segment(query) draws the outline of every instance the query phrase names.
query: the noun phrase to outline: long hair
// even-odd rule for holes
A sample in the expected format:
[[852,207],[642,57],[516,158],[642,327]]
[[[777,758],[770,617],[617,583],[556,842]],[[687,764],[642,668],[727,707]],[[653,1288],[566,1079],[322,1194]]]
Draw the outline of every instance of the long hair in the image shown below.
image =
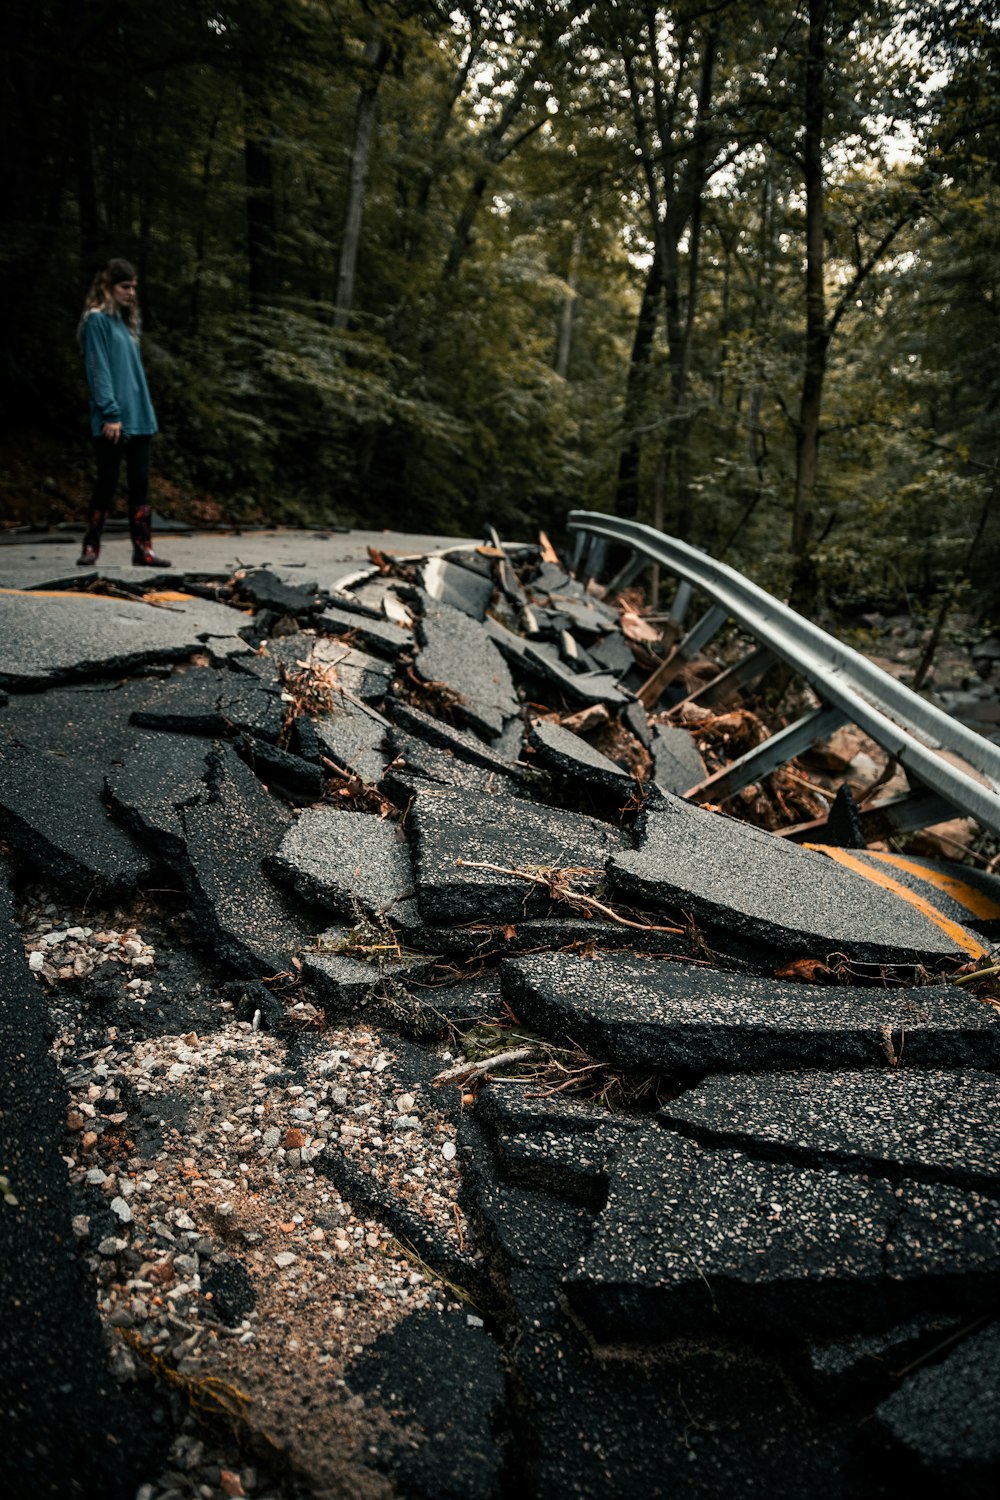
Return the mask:
[[130,306],[122,307],[114,298],[111,290],[114,284],[129,280],[135,280],[137,274],[132,264],[123,258],[112,258],[96,274],[87,293],[77,335],[82,336],[83,325],[92,313],[99,311],[121,319],[134,339],[138,342],[141,329],[141,320],[137,298]]

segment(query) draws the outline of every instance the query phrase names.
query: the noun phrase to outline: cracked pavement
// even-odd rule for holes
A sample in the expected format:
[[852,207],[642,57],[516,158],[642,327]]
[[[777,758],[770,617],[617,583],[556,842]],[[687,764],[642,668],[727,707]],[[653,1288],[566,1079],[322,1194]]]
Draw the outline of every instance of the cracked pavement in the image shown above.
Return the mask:
[[[849,868],[681,797],[704,768],[694,735],[636,700],[643,676],[613,608],[529,544],[497,549],[441,538],[277,533],[172,539],[169,578],[114,564],[75,572],[68,542],[26,539],[0,547],[0,1037],[8,1080],[0,1104],[4,1472],[12,1494],[189,1497],[621,1495],[889,1496],[906,1477],[992,1494],[999,1474],[995,1420],[928,1421],[927,1410],[996,1412],[1000,1246],[1000,1010],[952,980],[969,956],[948,930]],[[813,963],[835,984],[789,982]],[[488,1060],[518,1049],[519,1066]]]

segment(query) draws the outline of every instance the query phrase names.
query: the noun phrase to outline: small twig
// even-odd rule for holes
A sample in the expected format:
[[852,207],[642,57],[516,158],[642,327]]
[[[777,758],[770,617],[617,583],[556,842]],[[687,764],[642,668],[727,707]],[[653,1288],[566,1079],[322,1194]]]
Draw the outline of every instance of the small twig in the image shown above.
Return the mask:
[[986,979],[1000,974],[1000,964],[993,963],[985,967],[978,969],[971,973],[964,975],[953,976],[951,982],[960,986]]
[[895,1379],[902,1379],[931,1359],[935,1357],[956,1342],[981,1327],[988,1319],[989,1314],[985,1314],[975,1319],[970,1323],[954,1332],[901,1369],[892,1372]]
[[477,1062],[466,1062],[454,1066],[438,1074],[432,1081],[431,1087],[437,1088],[452,1083],[463,1083],[474,1078],[484,1077],[493,1069],[499,1066],[541,1058],[545,1055],[544,1050],[535,1044],[496,1053]]
[[476,862],[465,860],[460,857],[454,863],[466,868],[487,870],[523,880],[548,891],[552,899],[576,906],[589,913],[598,912],[618,924],[641,931],[660,932],[683,937],[683,929],[677,927],[636,921],[624,917],[597,899],[559,883],[558,876],[569,872],[554,871],[547,875],[523,868],[504,867],[488,862]]

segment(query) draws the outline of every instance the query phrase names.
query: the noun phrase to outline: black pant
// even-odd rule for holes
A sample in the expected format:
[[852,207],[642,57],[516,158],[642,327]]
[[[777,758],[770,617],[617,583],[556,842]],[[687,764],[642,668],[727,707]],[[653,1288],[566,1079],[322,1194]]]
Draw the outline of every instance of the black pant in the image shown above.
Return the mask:
[[88,515],[88,524],[83,546],[99,550],[102,532],[118,483],[123,453],[126,464],[129,524],[134,549],[148,551],[151,544],[151,509],[148,500],[152,436],[125,437],[116,443],[103,436],[94,438],[97,472]]

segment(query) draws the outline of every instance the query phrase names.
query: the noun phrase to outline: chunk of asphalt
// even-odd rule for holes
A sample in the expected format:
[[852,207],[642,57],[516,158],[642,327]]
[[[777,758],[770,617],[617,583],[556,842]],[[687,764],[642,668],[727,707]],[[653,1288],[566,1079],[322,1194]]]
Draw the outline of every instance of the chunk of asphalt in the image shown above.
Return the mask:
[[628,703],[621,713],[621,722],[635,737],[647,751],[651,751],[653,742],[652,729],[647,712],[644,706],[637,698]]
[[560,563],[540,562],[528,586],[529,593],[532,597],[543,600],[556,593],[569,597],[580,598],[585,597],[585,589]]
[[281,677],[281,663],[266,652],[248,650],[242,655],[234,655],[227,664],[236,673],[254,678],[263,685],[280,692],[282,684]]
[[611,1125],[587,1135],[558,1133],[550,1130],[534,1137],[526,1134],[498,1135],[493,1143],[497,1167],[507,1182],[540,1189],[549,1194],[583,1206],[595,1212],[602,1208],[606,1198],[610,1168],[627,1134],[627,1129],[619,1131]]
[[[220,698],[231,674],[221,669],[198,668],[176,673],[159,685],[159,690],[133,712],[131,722],[138,727],[200,735],[217,736],[225,733],[227,724],[220,707]],[[255,686],[253,678],[245,678],[247,682]]]
[[658,1112],[667,1125],[704,1141],[735,1144],[752,1153],[774,1154],[819,1165],[838,1163],[855,1170],[968,1185],[1000,1196],[1000,1091],[996,1074],[979,1070],[939,1071],[896,1067],[874,1072],[801,1072],[711,1078]]
[[357,776],[360,780],[372,785],[380,780],[388,758],[385,747],[386,720],[371,709],[362,708],[341,698],[334,708],[313,721],[312,726],[324,757],[333,762],[344,776]]
[[963,1499],[982,1500],[996,1496],[1000,1473],[1000,1424],[996,1421],[1000,1402],[1000,1323],[995,1322],[968,1337],[942,1361],[916,1371],[877,1409],[876,1420],[882,1432],[916,1461],[924,1478],[958,1485]]
[[431,557],[418,568],[419,583],[429,597],[439,603],[443,603],[480,622],[484,619],[494,588],[492,578],[441,557]]
[[512,1324],[516,1331],[509,1345],[513,1381],[519,1394],[519,1436],[531,1494],[559,1496],[561,1500],[607,1500],[611,1496],[672,1496],[711,1500],[724,1496],[766,1495],[771,1500],[845,1500],[875,1500],[883,1490],[877,1479],[859,1479],[866,1471],[851,1448],[854,1431],[818,1421],[775,1360],[759,1348],[717,1344],[707,1335],[662,1348],[648,1361],[594,1350],[576,1321],[562,1312],[562,1293],[556,1279],[539,1272],[513,1270],[509,1277]]
[[136,726],[216,737],[232,731],[244,731],[259,739],[277,743],[282,733],[285,713],[279,686],[241,672],[207,668],[188,668],[169,677],[132,713],[132,722]]
[[635,786],[635,779],[631,774],[595,748],[584,739],[561,725],[547,720],[535,720],[528,732],[529,743],[533,746],[541,764],[563,776],[626,797]]
[[458,791],[441,793],[417,793],[410,813],[418,902],[425,921],[442,924],[470,921],[485,917],[492,921],[513,921],[529,915],[545,915],[558,907],[546,890],[529,879],[510,874],[511,869],[529,867],[557,873],[560,869],[591,870],[593,875],[577,874],[577,888],[592,889],[600,880],[609,854],[627,847],[626,835],[587,816],[501,796],[486,799]]
[[354,922],[359,909],[370,916],[384,916],[405,928],[419,920],[414,897],[414,880],[408,845],[398,825],[382,818],[328,806],[305,809],[284,836],[279,848],[266,865],[275,878],[314,904]]
[[508,668],[483,625],[445,603],[429,602],[416,627],[418,649],[414,664],[415,673],[424,683],[442,685],[454,699],[455,713],[461,723],[489,739],[499,737],[506,722],[518,715],[519,707]]
[[661,790],[681,796],[704,779],[707,773],[705,765],[692,735],[687,730],[677,726],[657,724],[653,727],[652,752],[654,761],[653,778]]
[[329,606],[312,618],[317,630],[336,637],[351,636],[364,643],[366,647],[394,660],[402,650],[410,648],[413,643],[413,636],[410,631],[385,619],[374,618],[366,613]]
[[811,986],[671,962],[653,962],[631,954],[607,954],[599,961],[554,951],[505,962],[500,972],[504,998],[523,1024],[557,1040],[571,1037],[592,1054],[618,1067],[673,1072],[737,1072],[784,1068],[886,1069],[899,1059],[906,1075],[919,1068],[1000,1067],[1000,1015],[954,986],[883,990]]
[[876,1334],[860,1335],[827,1343],[812,1343],[807,1352],[808,1379],[817,1393],[828,1400],[854,1402],[871,1397],[875,1391],[886,1392],[897,1380],[897,1373],[919,1357],[926,1357],[939,1345],[949,1342],[953,1334],[962,1328],[962,1320],[955,1316],[928,1314]]
[[522,784],[520,777],[516,780],[506,774],[460,758],[452,752],[426,743],[395,728],[388,733],[392,759],[382,783],[391,797],[401,792],[404,805],[415,792],[415,788],[422,782],[429,782],[448,789],[457,788],[486,795],[516,795]]
[[4,816],[4,836],[40,879],[54,880],[83,901],[95,894],[115,900],[146,886],[158,864],[154,857],[111,818],[98,793],[96,774],[68,757],[0,741],[0,809]]
[[236,593],[259,608],[275,611],[280,615],[292,615],[307,614],[320,608],[322,602],[314,584],[305,586],[290,584],[266,568],[247,571],[236,583]]
[[150,1399],[134,1387],[122,1388],[111,1373],[97,1311],[97,1288],[72,1233],[73,1207],[62,1150],[68,1095],[49,1046],[47,1010],[37,983],[29,973],[14,916],[6,864],[0,864],[0,1053],[6,1061],[4,1085],[0,1093],[0,1264],[3,1268],[0,1296],[0,1383],[2,1390],[3,1477],[8,1495],[58,1500],[73,1494],[131,1500],[145,1473],[156,1472],[165,1460],[166,1434],[159,1438]]
[[394,722],[420,739],[451,753],[458,758],[510,777],[520,777],[523,769],[512,760],[502,755],[475,734],[444,722],[401,700],[393,700],[388,710]]
[[860,962],[934,966],[946,961],[967,960],[969,952],[933,922],[898,897],[826,857],[750,826],[669,797],[665,805],[647,815],[641,848],[614,856],[608,868],[613,889],[627,899],[655,909],[683,912],[779,950],[824,958],[835,953]]
[[453,1029],[463,1032],[482,1022],[495,1021],[503,1015],[498,976],[494,971],[450,985],[411,986],[411,993],[430,1011],[440,1017],[443,1030]]
[[616,680],[625,676],[636,664],[635,657],[624,635],[618,631],[612,631],[587,647],[589,654],[599,667],[612,675]]
[[368,1021],[391,1026],[409,1037],[424,1038],[441,1035],[440,1019],[406,988],[410,981],[424,982],[432,978],[432,965],[423,955],[401,952],[390,928],[365,930],[340,926],[323,931],[301,955],[304,977],[312,984],[317,999],[329,1016],[362,1013]]
[[237,1257],[230,1256],[223,1261],[216,1260],[211,1272],[202,1282],[202,1294],[211,1296],[213,1313],[228,1327],[238,1326],[256,1308],[257,1298],[252,1279],[244,1263]]
[[42,596],[25,593],[0,593],[0,637],[4,642],[4,654],[0,669],[0,686],[29,689],[85,677],[124,675],[155,664],[177,662],[205,649],[218,661],[248,649],[235,632],[240,619],[229,607],[194,597],[162,609],[146,602],[69,592]]
[[[810,1495],[843,1500],[843,1476],[851,1463],[840,1434],[818,1424],[776,1363],[758,1348],[713,1343],[714,1319],[707,1317],[695,1340],[658,1348],[653,1365],[637,1357],[603,1357],[565,1308],[561,1278],[585,1250],[595,1219],[586,1207],[504,1181],[497,1173],[484,1138],[478,1135],[464,1180],[461,1199],[488,1251],[495,1276],[501,1277],[513,1379],[523,1399],[519,1410],[521,1454],[532,1493],[565,1495],[576,1500],[606,1500],[610,1494],[691,1495],[707,1500],[725,1494],[757,1493],[798,1500],[804,1483]],[[478,1124],[490,1096],[523,1096],[520,1084],[491,1085],[480,1094],[474,1117]],[[524,1100],[523,1110],[559,1111],[557,1100]],[[555,1133],[563,1125],[550,1116],[537,1127]],[[478,1129],[464,1116],[462,1130]]]
[[524,676],[560,690],[569,701],[585,705],[599,702],[616,709],[625,705],[631,696],[620,688],[617,677],[611,673],[574,672],[563,665],[557,651],[543,642],[530,642],[514,634],[492,619],[487,618],[484,628],[499,651]]
[[379,702],[388,694],[394,671],[392,664],[337,639],[321,636],[314,639],[308,655],[308,664],[324,668],[333,667],[332,683],[336,697],[349,700],[353,698],[365,703]]
[[721,1334],[751,1328],[767,1336],[838,1335],[874,1330],[917,1315],[931,1294],[943,1312],[1000,1306],[1000,1203],[973,1190],[852,1175],[754,1159],[736,1150],[711,1150],[661,1129],[658,1133],[632,1136],[612,1167],[607,1199],[592,1241],[564,1285],[570,1301],[600,1343],[655,1342],[679,1336],[703,1334],[707,1324]]
[[257,739],[248,734],[241,734],[234,742],[235,750],[266,786],[273,784],[295,801],[313,802],[322,796],[325,784],[322,772],[317,765],[293,753],[288,752],[265,740]]
[[577,598],[561,590],[548,595],[551,604],[569,619],[573,633],[586,642],[595,641],[619,626],[619,617],[616,611],[592,597]]
[[164,732],[133,730],[131,742],[119,750],[114,763],[105,778],[105,791],[118,819],[140,838],[148,841],[166,857],[173,860],[183,856],[185,849],[185,833],[179,809],[205,797],[207,764],[213,743],[203,738]]
[[264,860],[278,849],[291,817],[228,746],[216,745],[208,766],[208,788],[203,799],[180,809],[185,854],[179,864],[195,914],[219,957],[242,976],[257,977],[295,972],[292,960],[310,942],[310,931],[301,911],[274,886],[263,870]]
[[379,1436],[373,1448],[371,1462],[394,1481],[400,1494],[452,1500],[491,1500],[507,1492],[503,1480],[509,1442],[505,1373],[498,1346],[477,1320],[473,1327],[465,1309],[441,1313],[430,1309],[413,1313],[377,1339],[349,1364],[345,1373],[348,1389],[366,1398],[366,1404],[392,1414],[393,1422],[420,1431],[423,1440],[417,1444],[390,1433]]
[[399,582],[395,579],[374,574],[358,584],[330,591],[330,603],[335,606],[353,612],[365,613],[376,619],[387,619],[406,628],[412,624],[412,614],[399,597]]
[[585,1250],[594,1222],[593,1215],[579,1205],[508,1181],[500,1173],[490,1150],[483,1144],[481,1134],[465,1116],[459,1120],[459,1137],[471,1147],[464,1166],[459,1201],[477,1227],[477,1235],[493,1268],[507,1277],[516,1268],[551,1271],[560,1277],[571,1274]]

